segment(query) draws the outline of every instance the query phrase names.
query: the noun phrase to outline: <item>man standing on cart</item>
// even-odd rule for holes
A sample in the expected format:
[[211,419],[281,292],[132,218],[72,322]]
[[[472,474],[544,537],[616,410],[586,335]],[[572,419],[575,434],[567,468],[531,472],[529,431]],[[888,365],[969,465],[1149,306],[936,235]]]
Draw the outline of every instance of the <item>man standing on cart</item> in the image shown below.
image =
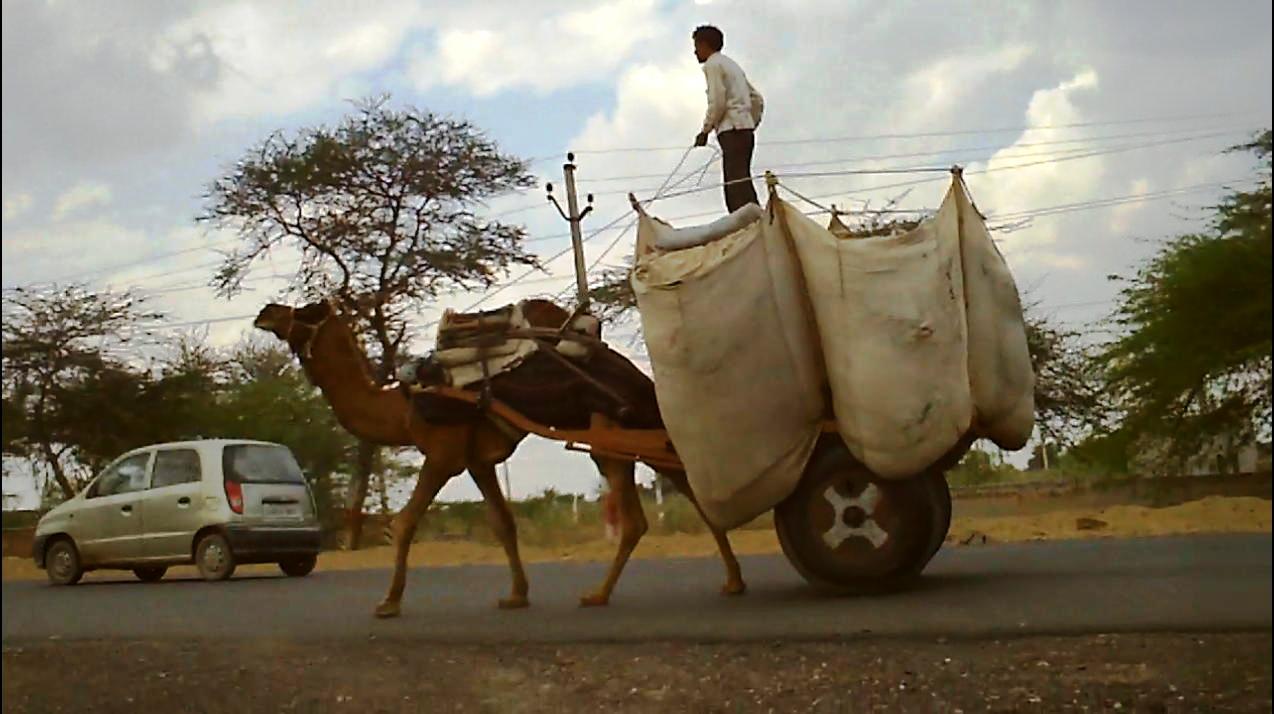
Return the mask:
[[755,143],[754,133],[762,118],[764,103],[762,96],[750,83],[739,65],[721,52],[724,45],[724,34],[715,26],[706,25],[696,28],[692,34],[695,56],[702,65],[707,84],[707,110],[701,131],[696,137],[694,147],[706,146],[709,133],[715,131],[722,151],[725,201],[730,213],[749,203],[759,204],[751,179],[751,161]]

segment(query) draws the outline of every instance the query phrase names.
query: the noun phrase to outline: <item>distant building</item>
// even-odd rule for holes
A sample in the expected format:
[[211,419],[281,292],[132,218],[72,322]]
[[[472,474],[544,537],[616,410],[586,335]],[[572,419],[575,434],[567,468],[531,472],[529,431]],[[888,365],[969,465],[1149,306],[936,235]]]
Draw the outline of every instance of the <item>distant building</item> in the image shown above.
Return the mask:
[[1130,468],[1136,473],[1147,475],[1180,475],[1195,476],[1217,474],[1265,472],[1271,471],[1271,444],[1267,442],[1248,442],[1237,445],[1232,437],[1220,436],[1213,439],[1211,443],[1200,449],[1198,454],[1187,459],[1184,465],[1176,465],[1166,460],[1167,445],[1162,442],[1156,443],[1146,439],[1140,440],[1129,460]]

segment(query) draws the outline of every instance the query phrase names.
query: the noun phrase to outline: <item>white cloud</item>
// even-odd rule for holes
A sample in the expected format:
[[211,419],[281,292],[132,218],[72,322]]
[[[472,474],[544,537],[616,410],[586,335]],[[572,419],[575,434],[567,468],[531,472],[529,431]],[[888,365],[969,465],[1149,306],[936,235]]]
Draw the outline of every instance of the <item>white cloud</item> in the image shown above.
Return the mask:
[[488,96],[505,89],[527,87],[543,93],[581,83],[606,81],[608,73],[621,65],[637,47],[656,36],[663,29],[652,0],[614,0],[581,11],[576,5],[555,13],[535,3],[460,20],[455,26],[438,29],[435,47],[418,50],[409,71],[418,89],[425,89],[439,84],[463,87],[477,96]]
[[999,49],[945,58],[925,67],[905,78],[903,82],[904,98],[902,104],[915,116],[929,116],[936,112],[949,111],[962,101],[967,101],[971,93],[975,92],[991,77],[1017,70],[1032,55],[1033,49],[1020,44]]
[[[1063,158],[1068,150],[1064,144],[1055,151],[1034,149],[1039,143],[1069,138],[1074,132],[1051,127],[1080,123],[1086,119],[1077,108],[1075,96],[1098,88],[1098,78],[1095,70],[1085,69],[1053,88],[1036,91],[1028,103],[1025,114],[1027,130],[1012,144],[997,152],[986,163],[970,165],[968,182],[981,210],[986,213],[1013,211],[1073,202],[1100,197],[1106,171],[1106,158],[1098,156],[1083,160],[1049,163],[1051,159]],[[1085,261],[1078,256],[1043,250],[1058,241],[1061,223],[1054,221],[1046,221],[1013,234],[1002,241],[1007,255],[1018,253],[1027,260],[1058,268],[1075,269],[1085,266]],[[973,172],[988,171],[983,176]],[[1013,167],[1034,164],[1024,168]]]
[[15,219],[28,211],[32,205],[33,201],[31,194],[23,192],[19,192],[4,197],[3,202],[3,220],[6,222]]
[[167,29],[151,55],[157,66],[166,66],[187,47],[202,47],[215,58],[221,68],[216,82],[204,86],[197,94],[198,120],[204,125],[228,118],[288,114],[328,100],[351,98],[333,95],[344,81],[355,75],[382,67],[394,56],[407,34],[422,24],[422,10],[414,3],[394,0],[353,5],[339,1],[298,5],[241,2],[210,5]]
[[61,221],[71,215],[92,207],[109,205],[112,197],[112,191],[108,185],[98,182],[81,182],[59,196],[55,205],[52,217],[54,221]]

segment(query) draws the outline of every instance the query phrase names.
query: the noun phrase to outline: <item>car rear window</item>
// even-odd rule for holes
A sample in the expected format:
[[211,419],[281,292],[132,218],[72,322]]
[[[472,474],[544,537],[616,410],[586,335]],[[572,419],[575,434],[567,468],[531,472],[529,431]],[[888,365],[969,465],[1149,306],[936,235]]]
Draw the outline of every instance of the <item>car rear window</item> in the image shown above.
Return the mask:
[[304,484],[306,479],[290,450],[285,447],[247,444],[225,446],[223,457],[223,469],[226,479],[243,483],[289,483]]

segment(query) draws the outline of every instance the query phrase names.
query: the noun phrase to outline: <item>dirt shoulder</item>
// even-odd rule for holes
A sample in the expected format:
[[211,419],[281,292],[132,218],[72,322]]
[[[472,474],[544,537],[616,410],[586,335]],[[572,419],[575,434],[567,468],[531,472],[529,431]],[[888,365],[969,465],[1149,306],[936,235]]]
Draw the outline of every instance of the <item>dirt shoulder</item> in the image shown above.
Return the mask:
[[1271,711],[1271,637],[1268,633],[1201,635],[1155,634],[962,642],[882,640],[824,643],[445,646],[398,641],[374,641],[300,644],[283,642],[42,642],[4,646],[3,710],[14,714],[64,712],[360,712],[669,712],[1010,711],[1252,712]]
[[[1068,510],[1023,516],[955,518],[948,539],[948,546],[964,544],[1081,538],[1133,537],[1203,533],[1271,532],[1271,501],[1252,497],[1210,497],[1171,507],[1116,506],[1103,509]],[[422,541],[414,545],[409,556],[411,566],[505,563],[505,554],[498,546],[468,541]],[[706,534],[647,534],[632,557],[651,558],[712,556],[716,553],[713,540]],[[555,548],[521,545],[521,553],[527,562],[566,561],[608,561],[614,556],[615,544],[602,538],[589,542]],[[320,558],[318,570],[344,570],[392,567],[393,550],[385,545],[361,550],[325,552]],[[733,531],[729,537],[738,555],[781,553],[772,529],[745,529]],[[27,558],[4,558],[3,580],[41,579],[46,576]],[[275,566],[246,566],[241,572],[275,572]],[[119,572],[89,573],[88,579],[120,578]],[[193,568],[173,568],[173,574],[193,574]]]

